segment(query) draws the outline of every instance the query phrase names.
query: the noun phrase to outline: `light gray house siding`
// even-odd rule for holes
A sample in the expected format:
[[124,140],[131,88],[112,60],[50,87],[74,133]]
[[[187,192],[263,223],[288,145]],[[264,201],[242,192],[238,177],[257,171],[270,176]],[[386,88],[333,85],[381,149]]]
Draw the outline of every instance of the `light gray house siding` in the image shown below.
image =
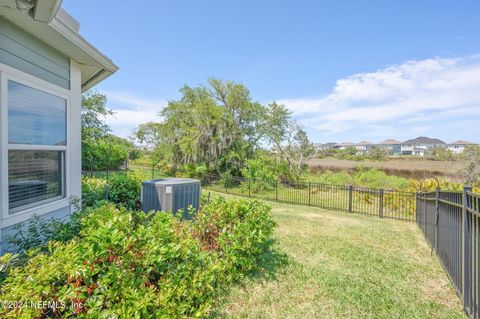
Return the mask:
[[0,62],[34,76],[54,84],[66,89],[70,89],[70,59],[59,52],[30,35],[4,19],[0,18]]
[[[0,254],[7,252],[15,251],[13,247],[9,244],[8,239],[14,237],[17,233],[18,225],[21,225],[22,230],[27,231],[27,226],[28,228],[29,221],[27,221],[9,226],[1,229],[0,234]],[[65,221],[69,219],[71,214],[70,207],[65,207],[40,216],[38,217],[42,221],[50,221],[53,219],[58,220]]]
[[[1,63],[58,86],[65,89],[70,90],[71,82],[71,72],[70,59],[51,47],[4,19],[0,17],[0,63]],[[0,221],[0,254],[11,249],[6,241],[10,237],[15,234],[16,224],[5,226]],[[70,204],[64,207],[45,214],[39,215],[41,220],[49,220],[53,218],[65,220],[70,214]],[[23,227],[26,227],[29,221],[25,221]]]

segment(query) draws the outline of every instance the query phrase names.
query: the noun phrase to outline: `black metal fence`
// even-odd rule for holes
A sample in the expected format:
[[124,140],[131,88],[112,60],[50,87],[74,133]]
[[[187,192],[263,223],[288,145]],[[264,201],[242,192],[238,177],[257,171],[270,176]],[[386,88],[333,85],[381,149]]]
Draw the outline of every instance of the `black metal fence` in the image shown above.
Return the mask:
[[118,175],[126,175],[130,172],[140,172],[149,178],[153,179],[160,178],[165,176],[157,165],[140,165],[130,164],[126,163],[122,168],[118,169],[93,170],[93,164],[90,168],[82,170],[82,175],[88,177],[107,179],[113,176]]
[[308,182],[288,182],[270,181],[250,178],[232,177],[222,178],[218,175],[207,174],[202,181],[203,187],[214,191],[284,203],[304,205],[376,216],[383,218],[388,218],[415,221],[415,193],[362,187],[324,184]]
[[479,272],[480,238],[480,194],[473,194],[471,187],[465,187],[463,192],[445,191],[438,189],[434,192],[417,194],[416,207],[416,221],[432,248],[437,254],[459,296],[463,300],[465,312],[472,318],[480,318],[480,276]]

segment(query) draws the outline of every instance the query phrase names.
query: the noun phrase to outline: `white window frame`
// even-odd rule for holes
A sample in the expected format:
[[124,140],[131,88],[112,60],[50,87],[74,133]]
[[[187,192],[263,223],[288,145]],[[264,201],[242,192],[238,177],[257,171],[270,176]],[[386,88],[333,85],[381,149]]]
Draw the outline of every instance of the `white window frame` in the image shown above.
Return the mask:
[[[5,226],[23,221],[30,218],[34,215],[41,215],[69,206],[71,193],[70,186],[71,128],[71,91],[8,66],[0,63],[0,118],[1,122],[0,129],[0,207],[2,222]],[[40,91],[57,96],[66,100],[66,146],[14,145],[16,144],[9,145],[8,140],[8,81],[13,81]],[[9,207],[8,192],[8,150],[42,150],[63,151],[65,155],[64,158],[64,172],[62,172],[62,183],[64,195],[60,198],[31,204],[10,211]]]

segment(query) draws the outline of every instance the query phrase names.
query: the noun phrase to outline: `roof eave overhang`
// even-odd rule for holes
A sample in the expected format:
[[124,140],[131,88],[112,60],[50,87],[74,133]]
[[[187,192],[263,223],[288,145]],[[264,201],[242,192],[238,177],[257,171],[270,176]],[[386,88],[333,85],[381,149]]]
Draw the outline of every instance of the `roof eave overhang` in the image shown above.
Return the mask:
[[91,88],[117,71],[119,69],[112,61],[84,39],[79,33],[79,23],[65,11],[61,9],[62,0],[35,0],[33,10],[28,14],[22,14],[17,8],[14,0],[0,0],[0,17],[5,18],[11,22],[52,47],[79,64],[81,71],[81,88],[83,92]]
[[64,38],[72,43],[88,57],[91,61],[90,65],[96,65],[98,70],[89,77],[85,78],[82,77],[82,92],[83,92],[91,88],[117,71],[118,67],[109,59],[89,43],[80,35],[76,32],[72,30],[57,17],[54,17],[49,24],[57,33],[61,34]]

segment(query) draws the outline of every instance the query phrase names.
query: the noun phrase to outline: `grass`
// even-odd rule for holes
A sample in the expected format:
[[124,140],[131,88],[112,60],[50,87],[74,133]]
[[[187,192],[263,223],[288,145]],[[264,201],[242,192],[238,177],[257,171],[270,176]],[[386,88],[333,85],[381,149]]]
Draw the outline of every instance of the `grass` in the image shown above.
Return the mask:
[[276,246],[288,256],[288,263],[277,271],[274,276],[258,276],[247,279],[246,283],[231,290],[221,301],[213,318],[465,318],[461,304],[437,258],[431,255],[431,250],[414,223],[380,219],[373,217],[337,212],[332,212],[316,208],[292,206],[281,204],[272,204],[274,217],[278,223],[276,234]]

